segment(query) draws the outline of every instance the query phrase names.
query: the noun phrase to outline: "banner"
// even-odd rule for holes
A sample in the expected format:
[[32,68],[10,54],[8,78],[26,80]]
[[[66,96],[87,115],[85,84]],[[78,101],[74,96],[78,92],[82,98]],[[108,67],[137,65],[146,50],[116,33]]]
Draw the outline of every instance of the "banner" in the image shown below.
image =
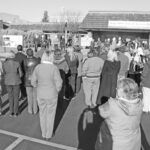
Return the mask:
[[150,29],[150,22],[145,22],[147,21],[143,22],[145,21],[117,21],[109,20],[108,23],[108,28],[115,28],[120,29],[118,28],[123,29]]
[[18,45],[23,45],[23,36],[21,35],[3,35],[3,47],[17,48]]

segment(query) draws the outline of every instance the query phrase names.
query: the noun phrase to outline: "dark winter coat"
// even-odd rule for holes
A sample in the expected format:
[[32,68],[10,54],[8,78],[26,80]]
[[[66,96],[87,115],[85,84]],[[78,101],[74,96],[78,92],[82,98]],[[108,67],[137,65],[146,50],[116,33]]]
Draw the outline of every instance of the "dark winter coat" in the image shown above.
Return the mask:
[[115,98],[116,96],[116,92],[117,82],[118,74],[120,69],[120,65],[121,65],[120,61],[116,61],[112,62],[107,60],[104,63],[104,64],[101,76],[101,81],[99,90],[97,100],[97,104],[100,104],[103,103],[101,102],[106,100],[103,100],[104,99],[111,97]]
[[15,59],[18,63],[19,62],[21,68],[23,73],[23,77],[24,76],[25,70],[24,65],[24,61],[27,57],[26,56],[23,52],[18,52],[17,54],[16,52]]

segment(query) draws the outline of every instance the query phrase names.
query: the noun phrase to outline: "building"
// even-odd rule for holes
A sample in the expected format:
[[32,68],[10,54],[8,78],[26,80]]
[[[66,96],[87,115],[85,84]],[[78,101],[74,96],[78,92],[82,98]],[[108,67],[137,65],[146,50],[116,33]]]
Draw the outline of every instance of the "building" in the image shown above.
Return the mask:
[[[45,33],[61,33],[65,31],[65,25],[66,23],[57,22],[55,23],[56,22],[52,23],[44,23],[40,22],[42,23],[36,23],[20,24],[12,24],[10,25],[10,29],[14,29],[21,30],[26,32],[32,30],[40,30]],[[72,33],[76,32],[75,33],[79,32],[79,23],[71,23],[67,25],[67,28],[68,32],[74,32]]]
[[99,36],[100,37],[102,41],[107,38],[111,38],[116,37],[116,38],[121,37],[124,39],[128,38],[130,39],[134,39],[139,38],[142,40],[147,40],[148,43],[150,43],[150,12],[130,11],[90,11],[85,17],[80,27],[81,29],[92,32],[93,36],[94,39],[97,40]]
[[2,21],[4,20],[0,20],[0,29],[7,29],[9,26],[9,24],[5,22]]

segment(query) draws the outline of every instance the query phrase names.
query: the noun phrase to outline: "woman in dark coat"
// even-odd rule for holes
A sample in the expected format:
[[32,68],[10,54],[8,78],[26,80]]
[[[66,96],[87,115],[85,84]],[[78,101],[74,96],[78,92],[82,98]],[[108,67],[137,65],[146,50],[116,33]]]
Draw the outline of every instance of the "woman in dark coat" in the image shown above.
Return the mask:
[[120,65],[121,65],[120,61],[118,61],[116,52],[111,50],[108,52],[107,59],[104,63],[104,64],[101,76],[101,82],[98,94],[97,100],[97,104],[99,105],[104,103],[109,99],[107,98],[111,97],[115,98],[116,96],[116,92],[117,82],[118,74],[120,69]]

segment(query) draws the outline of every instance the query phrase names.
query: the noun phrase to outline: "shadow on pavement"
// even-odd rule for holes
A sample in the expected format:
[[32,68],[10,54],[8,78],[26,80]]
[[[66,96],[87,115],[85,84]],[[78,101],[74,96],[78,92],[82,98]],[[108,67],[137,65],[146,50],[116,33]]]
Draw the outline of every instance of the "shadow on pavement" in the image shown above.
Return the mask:
[[26,108],[28,104],[27,99],[23,101],[24,102],[20,104],[22,105],[19,106],[19,113],[22,113],[25,108]]
[[[9,111],[9,100],[7,99],[6,101],[2,103],[2,110],[3,108],[2,114],[4,115]],[[28,104],[27,103],[27,99],[23,101],[19,106],[19,113],[22,113],[25,108],[26,108]],[[5,105],[6,107],[4,110]],[[7,104],[8,106],[6,106]]]
[[94,150],[95,148],[96,141],[97,139],[101,124],[103,121],[103,120],[99,115],[98,110],[97,108],[93,109],[90,110],[86,108],[82,113],[79,120],[78,127],[78,148],[84,150]]
[[63,94],[64,93],[60,92],[58,98],[58,102],[56,110],[55,120],[54,125],[54,132],[53,130],[54,134],[60,122],[63,117],[64,114],[67,109],[70,102],[70,100],[64,100],[63,98]]

